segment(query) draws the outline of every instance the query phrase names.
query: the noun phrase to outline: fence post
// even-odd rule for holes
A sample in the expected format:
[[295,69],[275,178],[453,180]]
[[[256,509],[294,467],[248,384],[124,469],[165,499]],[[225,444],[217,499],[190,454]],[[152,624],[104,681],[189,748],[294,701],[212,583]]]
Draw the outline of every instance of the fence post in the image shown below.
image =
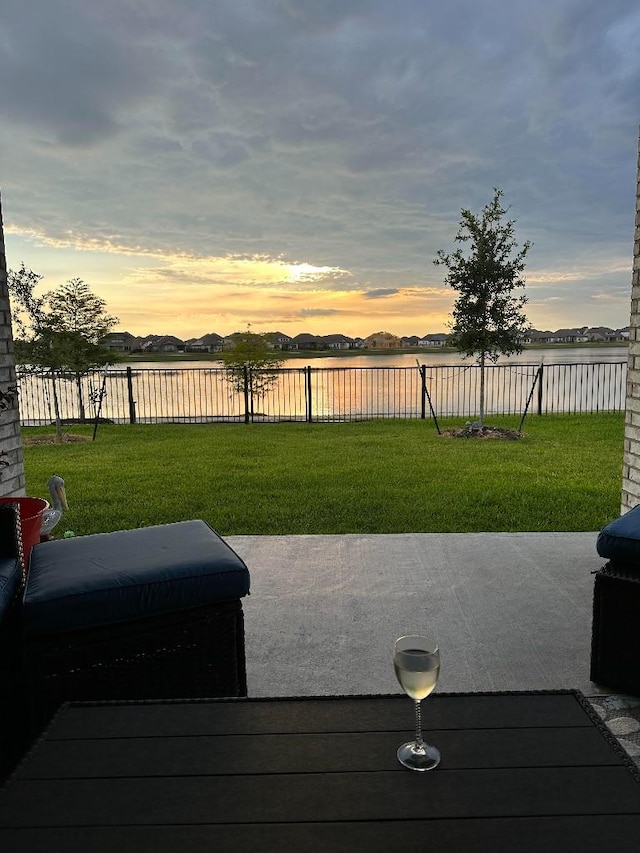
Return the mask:
[[421,398],[421,419],[426,419],[426,396],[427,392],[426,385],[426,365],[423,364],[418,366],[421,378],[421,385],[422,389]]
[[538,409],[537,414],[542,416],[543,404],[543,381],[544,367],[541,362],[538,372]]
[[126,375],[128,392],[129,414],[130,424],[136,424],[136,404],[133,395],[132,368],[129,365],[126,369]]
[[523,413],[519,424],[518,431],[521,432],[526,417],[532,400],[536,385],[536,382],[538,382],[540,376],[540,372],[541,368],[539,368],[536,374],[531,387],[526,403],[525,408]]
[[430,413],[433,418],[436,429],[438,434],[441,435],[441,431],[427,386],[426,381],[426,365],[420,365],[418,361],[417,363],[423,378],[423,403],[422,401],[423,418],[426,414],[425,407],[425,397],[428,402]]
[[244,421],[247,425],[250,421],[250,411],[249,378],[249,369],[246,363],[243,366],[244,388],[244,404],[245,408]]
[[311,366],[307,365],[304,369],[305,375],[305,388],[306,410],[306,421],[311,423],[313,419],[312,410],[312,395],[311,372]]

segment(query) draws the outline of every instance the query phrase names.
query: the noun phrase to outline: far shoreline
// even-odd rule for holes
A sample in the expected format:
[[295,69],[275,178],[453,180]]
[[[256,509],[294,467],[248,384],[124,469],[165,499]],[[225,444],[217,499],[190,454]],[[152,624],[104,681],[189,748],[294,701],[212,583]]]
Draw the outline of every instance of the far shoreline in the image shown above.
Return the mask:
[[[434,353],[457,353],[455,347],[407,347],[384,349],[361,349],[339,350],[332,349],[316,350],[274,350],[274,358],[282,358],[286,360],[316,358],[347,358],[362,356],[381,356]],[[158,362],[221,361],[220,353],[199,352],[195,353],[176,352],[172,353],[141,353],[118,353],[118,360],[130,362]],[[628,341],[602,342],[593,342],[552,344],[529,344],[523,346],[523,351],[556,350],[568,350],[580,348],[605,349],[617,347],[628,347]]]

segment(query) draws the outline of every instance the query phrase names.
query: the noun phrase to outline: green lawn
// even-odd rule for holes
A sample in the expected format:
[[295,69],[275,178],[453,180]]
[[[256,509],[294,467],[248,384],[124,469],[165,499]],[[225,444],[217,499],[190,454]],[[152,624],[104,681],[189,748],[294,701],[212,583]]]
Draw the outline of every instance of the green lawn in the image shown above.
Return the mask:
[[[345,424],[166,425],[100,426],[97,441],[25,446],[25,463],[28,494],[46,497],[46,481],[54,472],[65,478],[70,508],[56,533],[69,529],[82,534],[197,518],[206,519],[221,535],[505,531],[594,531],[619,513],[623,448],[623,414],[596,415],[531,417],[525,424],[525,437],[519,441],[469,440],[438,436],[431,421],[375,421]],[[517,419],[499,418],[495,425],[517,427]],[[69,432],[91,436],[91,427],[72,427]],[[24,429],[25,440],[46,430]]]

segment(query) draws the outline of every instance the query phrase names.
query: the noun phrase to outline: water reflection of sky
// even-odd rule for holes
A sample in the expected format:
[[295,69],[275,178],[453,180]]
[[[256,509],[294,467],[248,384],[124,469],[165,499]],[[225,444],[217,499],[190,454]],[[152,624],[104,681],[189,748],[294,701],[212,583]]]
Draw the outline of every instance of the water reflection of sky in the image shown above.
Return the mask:
[[[273,386],[263,395],[254,395],[251,412],[264,420],[339,420],[394,417],[420,417],[426,409],[425,386],[436,414],[474,417],[478,412],[479,374],[470,360],[465,364],[458,354],[424,352],[417,355],[426,366],[424,385],[416,364],[416,354],[290,359],[286,370],[278,371]],[[538,387],[532,404],[542,412],[565,413],[623,410],[626,384],[626,348],[581,348],[532,350],[487,370],[485,390],[486,413],[522,414],[533,399],[534,380]],[[183,361],[136,362],[129,376],[122,363],[103,376],[100,372],[82,378],[83,400],[88,401],[98,386],[106,390],[100,415],[116,422],[213,422],[222,420],[241,421],[245,418],[245,395],[232,387],[218,361]],[[24,425],[50,422],[55,417],[49,379],[28,375],[20,378],[21,416]],[[58,399],[63,418],[75,419],[80,416],[76,382],[59,382]],[[545,370],[539,373],[538,366],[544,355]],[[306,374],[306,364],[315,368]]]

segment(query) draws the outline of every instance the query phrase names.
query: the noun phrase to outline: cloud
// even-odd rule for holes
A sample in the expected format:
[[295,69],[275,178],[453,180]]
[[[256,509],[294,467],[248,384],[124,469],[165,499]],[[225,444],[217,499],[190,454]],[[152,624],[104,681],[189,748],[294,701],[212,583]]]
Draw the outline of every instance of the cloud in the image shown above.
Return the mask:
[[120,131],[122,124],[119,114],[124,106],[132,106],[155,91],[157,86],[154,72],[157,66],[153,51],[144,43],[134,52],[130,44],[108,28],[98,27],[91,13],[84,4],[69,4],[62,8],[45,3],[21,4],[9,1],[3,8],[3,36],[0,51],[0,76],[3,82],[0,92],[0,113],[22,125],[33,128],[47,138],[70,149],[100,144]]
[[638,117],[640,110],[640,14],[633,0],[579,4],[569,0],[460,2],[356,0],[250,0],[240,3],[194,1],[189,3],[74,0],[55,5],[45,0],[4,0],[0,30],[0,137],[5,222],[15,237],[40,260],[47,250],[66,254],[72,246],[85,255],[75,273],[89,280],[90,258],[121,255],[124,278],[151,307],[155,284],[169,278],[187,288],[193,281],[215,287],[246,282],[272,290],[282,285],[316,299],[315,291],[360,294],[360,310],[373,310],[377,301],[395,323],[394,305],[405,305],[409,288],[421,288],[437,317],[442,314],[441,277],[431,264],[437,250],[452,247],[462,207],[479,210],[499,185],[516,221],[517,238],[534,240],[526,275],[532,294],[567,285],[580,306],[585,295],[602,293],[605,278],[620,287],[631,263]]
[[312,317],[326,317],[337,316],[344,313],[337,309],[330,309],[310,308],[308,309],[302,309],[297,313],[301,318]]
[[393,295],[398,293],[398,288],[379,288],[377,289],[367,291],[364,295],[366,299],[375,299],[382,298]]

